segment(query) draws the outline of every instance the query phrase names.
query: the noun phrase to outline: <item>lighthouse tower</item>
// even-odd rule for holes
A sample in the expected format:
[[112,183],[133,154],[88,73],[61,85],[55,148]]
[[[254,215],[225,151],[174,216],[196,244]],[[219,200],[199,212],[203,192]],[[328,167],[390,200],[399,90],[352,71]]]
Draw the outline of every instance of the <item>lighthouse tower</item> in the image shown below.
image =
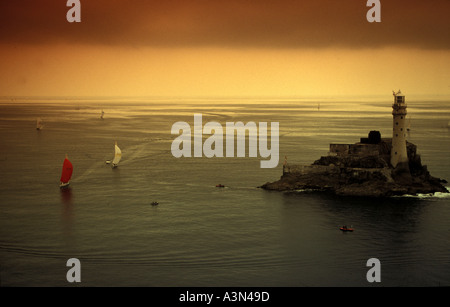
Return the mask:
[[393,92],[394,98],[394,104],[392,105],[393,111],[392,110],[393,118],[393,132],[391,154],[391,164],[395,169],[398,164],[404,162],[408,162],[408,159],[406,147],[406,121],[407,107],[405,101],[405,97],[400,90],[397,93]]

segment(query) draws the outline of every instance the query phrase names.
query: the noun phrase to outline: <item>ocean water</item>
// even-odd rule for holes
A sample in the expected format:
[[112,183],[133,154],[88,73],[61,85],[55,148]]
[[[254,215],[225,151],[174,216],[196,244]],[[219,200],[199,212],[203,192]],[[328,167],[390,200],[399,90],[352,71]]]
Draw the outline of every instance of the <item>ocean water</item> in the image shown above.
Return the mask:
[[[450,286],[450,194],[378,198],[339,197],[306,191],[294,193],[268,192],[257,187],[280,178],[285,155],[289,163],[310,163],[327,154],[329,143],[354,143],[373,130],[379,130],[383,137],[392,137],[391,96],[377,98],[309,99],[247,98],[243,99],[193,98],[189,99],[113,98],[95,99],[19,98],[12,101],[4,98],[0,104],[0,286],[73,286],[66,279],[68,258],[78,258],[81,264],[81,286],[145,286],[232,287],[239,286],[266,287],[343,286]],[[171,135],[171,126],[178,121],[185,121],[193,127],[193,114],[203,114],[203,122],[216,121],[225,126],[226,122],[278,122],[280,127],[280,160],[277,168],[265,169],[260,167],[261,157],[223,158],[174,158],[170,149],[176,135]],[[446,100],[407,100],[411,126],[407,139],[417,145],[423,161],[433,176],[450,180],[450,103]],[[59,178],[66,153],[74,166],[70,189],[59,190]],[[378,258],[381,265],[381,283],[369,283],[366,278],[369,258]],[[119,168],[113,169],[104,162],[113,158],[115,140],[123,152]],[[343,233],[338,228],[346,223],[356,229],[351,233]],[[37,117],[43,118],[44,128],[40,132],[35,129]],[[105,113],[104,119],[99,119],[102,109]],[[227,187],[216,188],[219,183]]]

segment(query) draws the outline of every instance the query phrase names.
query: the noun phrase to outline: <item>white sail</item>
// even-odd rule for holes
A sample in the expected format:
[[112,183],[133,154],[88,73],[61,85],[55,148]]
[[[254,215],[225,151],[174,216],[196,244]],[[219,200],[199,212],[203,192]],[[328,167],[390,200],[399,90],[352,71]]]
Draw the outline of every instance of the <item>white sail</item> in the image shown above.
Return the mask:
[[113,160],[112,163],[114,167],[118,165],[120,160],[121,160],[122,154],[120,149],[117,144],[117,141],[115,144],[115,155]]
[[36,127],[37,130],[41,130],[43,128],[43,124],[41,118],[37,118]]

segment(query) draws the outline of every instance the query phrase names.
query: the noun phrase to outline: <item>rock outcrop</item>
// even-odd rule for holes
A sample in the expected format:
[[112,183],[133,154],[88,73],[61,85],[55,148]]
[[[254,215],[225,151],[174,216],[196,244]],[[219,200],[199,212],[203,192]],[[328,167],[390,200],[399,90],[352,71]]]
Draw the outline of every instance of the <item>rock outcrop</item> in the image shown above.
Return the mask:
[[313,190],[326,191],[340,195],[385,197],[399,195],[407,195],[428,194],[438,192],[448,193],[444,185],[446,181],[432,176],[427,169],[426,165],[422,165],[420,157],[416,152],[416,145],[407,142],[408,163],[403,163],[394,168],[390,164],[389,160],[390,154],[390,139],[384,139],[376,144],[370,144],[358,143],[350,145],[330,145],[330,155],[322,157],[310,165],[294,165],[284,164],[283,173],[279,181],[264,184],[260,188],[279,191]]

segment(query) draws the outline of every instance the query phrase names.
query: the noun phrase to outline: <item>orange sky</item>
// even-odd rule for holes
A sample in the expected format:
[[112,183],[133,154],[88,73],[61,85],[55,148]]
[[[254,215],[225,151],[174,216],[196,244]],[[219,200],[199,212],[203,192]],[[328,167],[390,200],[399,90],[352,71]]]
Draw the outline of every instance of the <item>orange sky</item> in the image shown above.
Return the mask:
[[5,0],[0,3],[0,96],[28,96],[32,95],[83,96],[297,96],[377,95],[389,93],[400,88],[409,95],[439,95],[450,96],[450,17],[450,2],[445,0],[422,1],[416,0],[381,0],[381,23],[369,23],[366,19],[366,0],[316,0],[312,1],[292,0],[231,0],[225,1],[203,0],[125,1],[113,0],[81,1],[81,23],[67,23],[65,0]]

